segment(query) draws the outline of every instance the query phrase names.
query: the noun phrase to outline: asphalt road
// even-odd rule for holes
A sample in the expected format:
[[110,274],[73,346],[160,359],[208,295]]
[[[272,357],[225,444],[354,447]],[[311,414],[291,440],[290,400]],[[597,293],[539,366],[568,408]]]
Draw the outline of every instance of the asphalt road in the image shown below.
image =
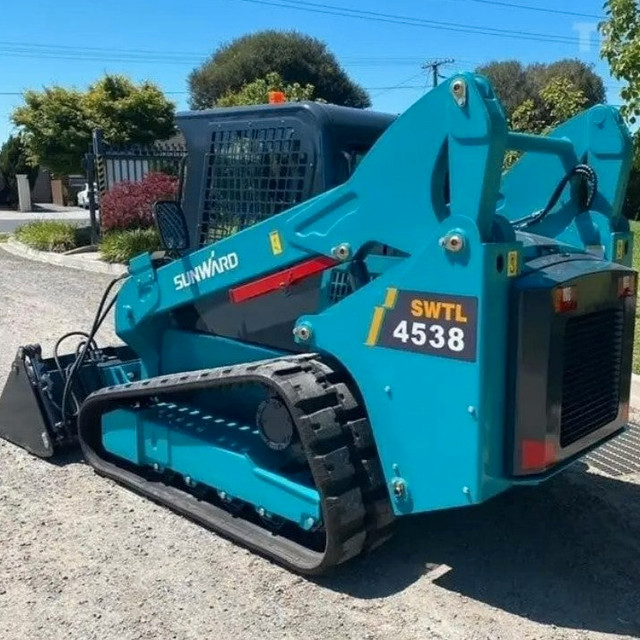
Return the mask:
[[[640,638],[640,476],[612,478],[578,466],[539,487],[512,491],[481,507],[403,519],[393,540],[374,554],[346,565],[331,576],[316,581],[300,578],[95,475],[73,455],[55,464],[36,459],[5,442],[0,442],[0,638],[9,640],[170,639],[377,639],[516,640]],[[17,345],[40,340],[48,349],[62,332],[88,326],[108,277],[16,259],[0,249],[0,385],[4,380]]]

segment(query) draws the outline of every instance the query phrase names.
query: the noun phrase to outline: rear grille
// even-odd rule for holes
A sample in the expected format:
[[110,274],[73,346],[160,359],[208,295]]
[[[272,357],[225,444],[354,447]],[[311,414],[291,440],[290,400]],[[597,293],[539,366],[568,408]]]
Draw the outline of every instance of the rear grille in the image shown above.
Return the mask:
[[568,319],[565,331],[562,388],[561,434],[560,441],[562,447],[566,447],[586,436],[616,419],[618,412],[622,358],[623,310],[610,309]]

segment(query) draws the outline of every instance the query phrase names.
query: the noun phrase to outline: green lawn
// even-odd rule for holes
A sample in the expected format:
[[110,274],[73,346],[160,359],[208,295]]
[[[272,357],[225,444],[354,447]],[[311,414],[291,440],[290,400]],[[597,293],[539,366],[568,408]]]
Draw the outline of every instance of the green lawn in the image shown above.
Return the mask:
[[[635,341],[633,363],[633,369],[635,374],[640,374],[640,314],[637,308],[636,311],[635,336]],[[633,258],[633,267],[635,270],[640,272],[640,222],[631,222],[631,228],[635,235],[634,241]]]

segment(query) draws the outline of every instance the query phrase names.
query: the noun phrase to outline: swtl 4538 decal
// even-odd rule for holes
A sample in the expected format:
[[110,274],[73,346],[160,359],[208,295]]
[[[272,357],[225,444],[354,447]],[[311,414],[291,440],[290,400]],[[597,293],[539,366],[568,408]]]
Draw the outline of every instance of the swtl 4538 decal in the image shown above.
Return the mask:
[[367,340],[367,344],[469,361],[476,361],[477,325],[477,298],[465,296],[452,296],[433,293],[388,289],[384,306],[376,307]]

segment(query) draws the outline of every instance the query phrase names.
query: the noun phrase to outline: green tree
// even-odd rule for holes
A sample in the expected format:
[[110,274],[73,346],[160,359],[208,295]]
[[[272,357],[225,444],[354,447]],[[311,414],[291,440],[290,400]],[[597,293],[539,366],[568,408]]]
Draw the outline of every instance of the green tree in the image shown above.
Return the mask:
[[10,136],[0,149],[0,173],[4,182],[4,187],[0,194],[0,200],[12,206],[18,205],[18,198],[17,175],[26,174],[32,189],[38,176],[39,167],[32,164],[30,160],[22,136]]
[[605,5],[605,11],[607,19],[599,25],[603,38],[601,53],[608,63],[613,77],[626,83],[620,93],[623,102],[622,113],[631,123],[635,123],[640,111],[640,13],[636,0],[606,0]]
[[83,103],[83,95],[78,91],[55,86],[41,91],[27,91],[24,95],[24,105],[17,108],[12,115],[13,122],[22,128],[31,162],[44,164],[55,174],[62,175],[80,171],[82,155],[86,152],[91,138],[91,127],[88,115]]
[[634,154],[633,163],[625,199],[624,210],[626,217],[636,220],[640,219],[640,130],[637,130],[634,135]]
[[[535,99],[528,99],[521,103],[513,112],[511,116],[511,128],[516,131],[544,134],[583,110],[588,100],[583,91],[571,82],[563,78],[557,77],[551,79],[547,85],[542,87]],[[509,167],[521,156],[518,152],[509,151],[505,160],[505,166]]]
[[487,77],[491,82],[495,92],[501,100],[507,114],[510,117],[518,107],[531,98],[533,92],[530,86],[530,79],[524,66],[519,61],[513,60],[491,62],[477,68],[476,72]]
[[315,89],[315,97],[331,103],[362,108],[370,106],[370,99],[365,90],[350,79],[335,57],[322,41],[294,31],[282,31],[270,30],[244,36],[218,48],[209,59],[189,75],[190,103],[192,108],[201,109],[216,106],[219,100],[231,93],[237,93],[254,81],[266,78],[268,73],[277,72],[287,86],[298,82],[301,86],[312,85]]
[[501,100],[510,120],[522,121],[523,109],[537,126],[543,128],[554,124],[554,118],[549,108],[549,100],[545,100],[542,94],[551,85],[555,86],[556,99],[562,99],[562,83],[566,83],[566,92],[565,99],[569,100],[571,92],[580,91],[581,108],[586,108],[605,101],[606,95],[603,81],[593,70],[592,65],[588,65],[579,60],[566,59],[550,64],[537,63],[525,66],[516,61],[493,62],[480,67],[476,70],[490,79],[498,96]]
[[258,79],[246,85],[237,92],[231,92],[224,95],[217,102],[215,106],[226,107],[261,104],[268,103],[269,97],[269,93],[273,91],[280,91],[284,93],[288,102],[295,102],[313,99],[314,86],[309,84],[303,86],[298,83],[285,84],[281,76],[275,72],[267,74],[266,78]]
[[[620,92],[623,104],[620,110],[629,123],[635,124],[640,114],[640,12],[636,0],[607,0],[604,5],[606,18],[599,26],[603,38],[601,52],[603,58],[609,63],[611,76],[625,84]],[[637,130],[634,136],[634,160],[625,201],[625,216],[638,220],[640,216],[640,135]]]
[[55,86],[38,91],[27,91],[24,95],[24,104],[12,112],[12,121],[22,129],[31,161],[47,167],[56,175],[64,175],[81,172],[81,162],[91,140],[92,128],[103,129],[105,141],[116,144],[147,143],[168,138],[175,132],[175,105],[167,99],[159,88],[148,82],[137,85],[125,77],[117,75],[106,75],[83,92],[73,89]]

